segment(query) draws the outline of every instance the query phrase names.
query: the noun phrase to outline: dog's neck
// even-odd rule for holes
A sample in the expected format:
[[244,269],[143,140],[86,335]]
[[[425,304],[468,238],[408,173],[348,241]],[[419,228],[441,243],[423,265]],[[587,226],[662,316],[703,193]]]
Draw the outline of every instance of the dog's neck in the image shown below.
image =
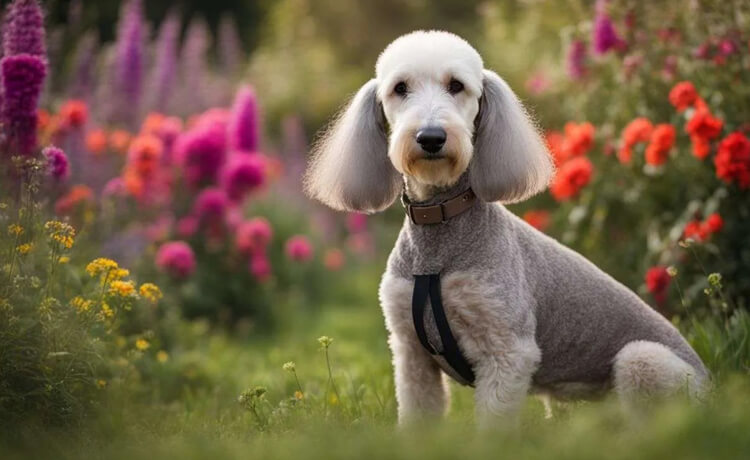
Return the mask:
[[424,205],[429,205],[436,204],[454,197],[469,189],[469,182],[468,173],[464,172],[454,184],[447,186],[438,186],[420,183],[412,177],[404,176],[405,190],[406,195],[413,204]]

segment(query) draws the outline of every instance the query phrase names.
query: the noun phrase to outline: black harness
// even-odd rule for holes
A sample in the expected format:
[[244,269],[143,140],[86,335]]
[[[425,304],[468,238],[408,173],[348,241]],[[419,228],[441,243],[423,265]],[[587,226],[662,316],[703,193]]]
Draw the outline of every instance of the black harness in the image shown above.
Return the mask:
[[[433,356],[441,357],[454,372],[446,372],[462,384],[473,386],[475,376],[472,368],[460,350],[457,342],[451,331],[442,303],[439,274],[431,274],[429,275],[415,275],[415,281],[412,302],[412,311],[414,324],[418,338],[425,349]],[[440,352],[429,342],[425,328],[425,318],[424,311],[429,297],[432,312],[442,346]]]

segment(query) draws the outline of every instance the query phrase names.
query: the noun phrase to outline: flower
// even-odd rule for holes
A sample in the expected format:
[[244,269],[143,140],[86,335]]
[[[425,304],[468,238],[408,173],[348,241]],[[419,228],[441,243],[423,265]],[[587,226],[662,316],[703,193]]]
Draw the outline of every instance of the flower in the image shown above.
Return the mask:
[[301,235],[297,235],[290,238],[287,242],[285,248],[287,257],[292,260],[302,262],[309,261],[313,255],[313,248],[307,237]]
[[104,320],[115,317],[114,316],[114,312],[111,307],[107,304],[103,303],[101,307],[101,310],[98,316],[100,320],[104,321]]
[[609,16],[605,12],[601,12],[596,15],[593,28],[593,35],[592,39],[593,43],[593,47],[596,54],[604,54],[615,48],[622,47],[624,44],[623,40],[619,37]]
[[111,259],[105,258],[96,258],[86,266],[86,272],[92,277],[100,276],[104,282],[109,277],[110,273],[118,269],[119,269],[118,263]]
[[38,1],[34,0],[15,0],[10,6],[6,13],[3,34],[3,56],[26,54],[40,58],[46,59],[45,38],[44,20],[43,11]]
[[68,159],[62,149],[54,146],[49,146],[43,149],[42,153],[46,160],[48,173],[55,180],[60,181],[69,177],[70,173]]
[[109,137],[109,143],[111,148],[115,151],[119,153],[125,154],[128,150],[132,137],[128,131],[120,129],[112,131]]
[[695,104],[699,97],[694,85],[688,81],[683,81],[674,85],[670,91],[668,97],[671,104],[676,108],[678,112],[681,112]]
[[109,290],[110,294],[116,295],[122,297],[132,297],[136,295],[136,290],[133,281],[114,280],[110,284]]
[[295,372],[296,367],[294,362],[290,361],[291,362],[287,362],[282,365],[282,369],[287,372]]
[[140,98],[142,79],[144,47],[144,29],[142,15],[142,5],[141,0],[128,0],[121,5],[120,18],[117,29],[117,40],[115,45],[114,68],[114,88],[113,96],[121,99],[116,116],[118,120],[127,123],[132,123],[137,112]]
[[70,262],[70,257],[66,256],[62,256],[58,259],[58,263],[61,264],[66,264]]
[[581,40],[575,40],[571,42],[567,55],[567,72],[570,78],[576,80],[583,78],[587,74],[586,63],[587,54],[586,51],[586,44]]
[[150,348],[150,344],[146,339],[140,338],[136,340],[135,345],[136,349],[140,351],[144,351]]
[[249,271],[254,277],[260,281],[265,281],[271,276],[271,267],[270,262],[264,250],[253,253],[251,257],[249,265]]
[[8,227],[8,231],[9,235],[15,236],[17,237],[23,234],[24,232],[24,228],[18,224],[10,224]]
[[243,152],[257,152],[259,145],[259,131],[258,110],[256,98],[254,90],[250,86],[246,85],[239,89],[235,97],[229,122],[228,131],[229,148]]
[[9,147],[21,154],[29,154],[36,148],[37,140],[37,107],[46,73],[46,63],[42,58],[27,54],[7,55],[0,60],[0,69],[3,101],[2,108],[2,122]]
[[721,216],[717,213],[712,213],[704,222],[704,224],[709,233],[713,234],[718,232],[724,227],[724,222]]
[[670,277],[674,277],[678,275],[678,270],[677,268],[673,266],[669,266],[666,270],[668,274]]
[[49,221],[45,223],[44,228],[47,233],[49,238],[54,242],[61,245],[64,249],[69,249],[73,246],[75,234],[75,230],[73,227],[66,223],[58,221]]
[[686,125],[686,132],[692,136],[708,140],[716,138],[721,132],[723,125],[722,121],[711,114],[707,107],[701,107],[696,109],[694,113]]
[[242,46],[235,22],[230,15],[223,15],[219,23],[218,40],[219,55],[221,64],[224,70],[232,74],[235,73],[243,61],[244,57]]
[[727,183],[736,183],[743,189],[750,187],[750,141],[745,135],[740,132],[733,132],[726,137],[720,142],[714,162],[716,169],[716,176]]
[[667,124],[657,124],[651,133],[650,142],[645,151],[645,160],[647,164],[656,166],[664,164],[667,161],[669,152],[674,145],[676,136],[676,131],[673,125]]
[[90,309],[94,301],[84,299],[83,297],[77,296],[71,299],[70,303],[78,313],[82,313],[90,310]]
[[140,296],[153,303],[155,303],[163,297],[163,295],[159,287],[152,283],[144,283],[139,287],[139,292]]
[[296,390],[294,393],[294,396],[296,400],[302,400],[304,399],[304,395],[300,390]]
[[317,340],[321,347],[326,349],[331,345],[334,340],[333,338],[326,336],[320,336]]
[[196,263],[194,253],[188,244],[182,241],[173,241],[162,244],[157,252],[155,260],[156,266],[161,270],[176,278],[187,278],[192,274],[195,269]]
[[550,220],[550,215],[549,211],[543,210],[529,210],[523,214],[523,220],[538,230],[543,231],[548,227]]
[[197,232],[199,225],[198,218],[189,215],[179,219],[176,225],[176,231],[179,236],[184,238],[188,238],[192,236]]
[[649,119],[643,117],[639,117],[630,122],[623,130],[621,146],[618,152],[618,158],[621,163],[630,163],[632,156],[632,149],[636,144],[649,141],[651,137],[653,126]]
[[55,212],[59,215],[66,215],[72,213],[79,204],[93,201],[93,191],[86,185],[79,184],[72,187],[67,194],[58,199],[55,205]]
[[693,156],[697,158],[702,160],[706,158],[710,153],[710,145],[709,141],[704,138],[696,136],[691,136],[691,148]]
[[176,10],[172,9],[161,24],[159,29],[158,36],[154,45],[155,52],[154,67],[150,77],[151,85],[149,89],[149,106],[161,111],[167,110],[172,92],[172,87],[177,74],[177,57],[180,35],[180,18]]
[[163,151],[163,146],[161,140],[156,136],[149,134],[144,134],[136,137],[130,144],[128,151],[128,163],[133,172],[142,178],[149,178],[154,175],[158,167]]
[[197,126],[191,130],[180,135],[177,139],[175,145],[175,154],[177,162],[182,168],[185,179],[188,184],[195,187],[201,184],[215,181],[218,174],[225,161],[226,139],[225,131],[220,125],[212,124]]
[[107,139],[107,134],[104,130],[100,129],[95,129],[87,133],[85,140],[85,144],[88,151],[96,155],[98,155],[106,151],[108,138]]
[[164,350],[159,350],[156,354],[156,358],[157,362],[162,363],[162,364],[167,362],[169,358],[169,354]]
[[324,266],[329,270],[334,271],[338,271],[344,266],[345,260],[344,252],[337,248],[333,248],[326,251],[324,255],[323,262]]
[[367,230],[367,224],[368,218],[366,214],[360,213],[349,213],[346,218],[346,224],[347,228],[350,233],[356,233],[363,232]]
[[223,221],[225,212],[228,206],[228,202],[225,193],[220,189],[214,187],[205,189],[197,196],[193,206],[193,214],[200,222],[213,224],[214,223]]
[[690,239],[697,242],[701,242],[705,240],[708,236],[707,228],[698,220],[692,220],[686,224],[682,234],[685,239]]
[[17,252],[22,255],[28,254],[33,248],[33,243],[24,243],[24,244],[17,246],[16,249]]
[[587,122],[577,123],[569,122],[564,125],[564,139],[561,146],[561,154],[563,159],[566,160],[574,156],[585,155],[590,149],[592,145],[595,129],[591,123]]
[[593,166],[589,159],[585,157],[575,157],[563,164],[557,172],[550,187],[550,191],[553,197],[558,201],[565,201],[570,199],[577,195],[580,190],[588,184],[593,173]]
[[649,292],[653,295],[655,300],[660,304],[666,300],[666,296],[667,290],[671,281],[671,277],[665,267],[658,265],[650,268],[647,272],[645,278],[646,286]]
[[262,159],[256,155],[240,154],[234,154],[224,167],[221,173],[221,184],[230,200],[237,202],[241,201],[250,192],[256,189],[262,185],[264,181],[264,165]]
[[87,122],[88,116],[88,108],[85,102],[81,100],[67,100],[61,107],[59,113],[61,122],[65,128],[80,128]]
[[250,253],[261,250],[270,243],[273,233],[270,223],[264,217],[257,217],[241,223],[236,230],[235,239],[235,245],[238,250],[243,253]]

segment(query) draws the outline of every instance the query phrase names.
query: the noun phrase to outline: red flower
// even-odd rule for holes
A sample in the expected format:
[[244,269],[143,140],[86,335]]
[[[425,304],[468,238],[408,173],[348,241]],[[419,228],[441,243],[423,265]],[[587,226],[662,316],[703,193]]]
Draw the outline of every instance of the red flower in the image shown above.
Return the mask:
[[92,189],[85,185],[73,185],[69,192],[57,200],[55,204],[55,212],[59,215],[67,215],[75,210],[79,203],[89,203],[93,201],[94,195]]
[[706,158],[710,153],[710,145],[709,141],[703,138],[695,136],[691,136],[692,150],[693,155],[697,158],[702,160]]
[[709,236],[708,229],[698,220],[694,220],[687,223],[683,231],[683,237],[686,239],[691,239],[695,241],[700,242],[704,241]]
[[698,95],[695,88],[691,82],[687,81],[683,81],[676,84],[671,90],[669,94],[669,102],[680,112],[693,105],[698,100]]
[[525,212],[522,218],[525,221],[533,227],[543,232],[548,226],[550,221],[550,215],[548,211],[544,210],[530,210]]
[[645,278],[646,285],[649,292],[653,295],[655,300],[660,304],[666,300],[666,295],[671,279],[665,266],[653,266],[647,272]]
[[591,123],[587,122],[579,123],[569,122],[564,125],[565,136],[561,146],[561,152],[564,159],[586,154],[592,146],[595,129]]
[[577,195],[580,190],[589,183],[593,172],[593,164],[585,157],[575,157],[561,166],[551,184],[550,191],[554,198],[558,201],[565,201],[570,199]]
[[709,140],[717,137],[721,132],[723,125],[722,121],[711,114],[707,107],[699,107],[695,112],[686,125],[686,132],[692,136]]
[[153,135],[148,134],[144,135],[140,135],[133,140],[129,147],[128,154],[128,163],[134,172],[143,178],[151,177],[157,170],[163,151],[163,146],[161,140]]
[[622,141],[620,149],[618,152],[618,158],[621,163],[630,163],[632,156],[632,148],[637,144],[641,142],[647,142],[651,137],[653,126],[651,122],[646,117],[639,117],[630,122],[624,129],[622,135]]
[[676,134],[675,128],[669,124],[659,124],[652,131],[650,143],[646,149],[645,154],[646,163],[652,165],[662,165],[667,161],[669,152],[674,145]]
[[545,135],[545,141],[554,161],[555,165],[559,167],[566,159],[563,155],[563,143],[565,139],[562,133],[558,131],[548,131]]
[[82,126],[86,123],[88,116],[88,109],[86,103],[80,100],[68,100],[60,109],[60,115],[63,124],[67,127],[72,127],[74,128]]
[[723,218],[717,213],[713,213],[705,220],[704,225],[708,231],[708,232],[713,233],[717,233],[723,228],[724,224]]
[[733,132],[723,139],[719,145],[718,152],[714,160],[717,177],[728,183],[737,182],[741,189],[750,187],[750,140],[743,134],[739,132]]

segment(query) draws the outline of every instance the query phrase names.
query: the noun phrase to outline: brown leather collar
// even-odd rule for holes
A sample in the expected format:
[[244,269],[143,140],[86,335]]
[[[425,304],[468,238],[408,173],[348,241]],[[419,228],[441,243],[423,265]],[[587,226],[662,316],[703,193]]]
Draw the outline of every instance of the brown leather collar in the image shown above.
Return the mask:
[[404,191],[402,198],[402,203],[406,209],[406,213],[414,224],[420,225],[424,225],[444,223],[448,220],[466,211],[473,205],[476,200],[476,196],[471,188],[469,188],[457,196],[433,205],[412,205]]

